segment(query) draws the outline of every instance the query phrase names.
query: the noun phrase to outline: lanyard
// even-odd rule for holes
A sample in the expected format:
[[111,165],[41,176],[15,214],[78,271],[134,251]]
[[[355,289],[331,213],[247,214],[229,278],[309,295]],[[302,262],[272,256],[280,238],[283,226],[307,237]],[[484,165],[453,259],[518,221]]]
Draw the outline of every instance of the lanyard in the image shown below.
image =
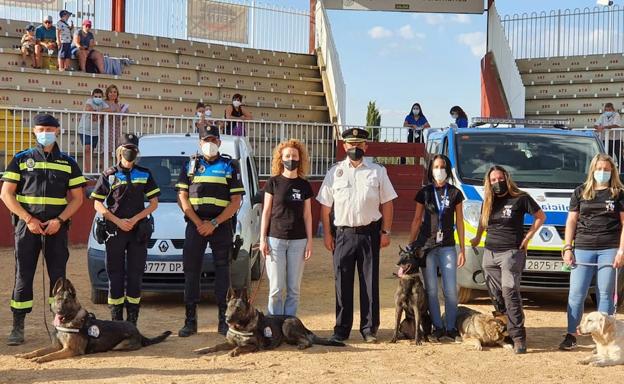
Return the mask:
[[438,210],[438,230],[442,230],[442,219],[444,211],[445,206],[445,202],[449,200],[447,195],[448,189],[448,184],[446,184],[445,187],[444,191],[444,195],[442,197],[442,201],[439,200],[436,190],[435,186],[433,186],[433,190],[436,203]]

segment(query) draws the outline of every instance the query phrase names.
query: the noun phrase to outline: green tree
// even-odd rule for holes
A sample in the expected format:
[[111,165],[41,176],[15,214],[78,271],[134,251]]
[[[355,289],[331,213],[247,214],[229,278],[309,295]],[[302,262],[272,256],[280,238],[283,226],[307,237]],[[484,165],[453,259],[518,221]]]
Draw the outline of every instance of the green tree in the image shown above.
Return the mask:
[[368,103],[366,119],[367,130],[369,133],[371,141],[379,141],[380,132],[380,128],[370,128],[373,127],[379,127],[381,124],[381,116],[375,101],[371,101]]

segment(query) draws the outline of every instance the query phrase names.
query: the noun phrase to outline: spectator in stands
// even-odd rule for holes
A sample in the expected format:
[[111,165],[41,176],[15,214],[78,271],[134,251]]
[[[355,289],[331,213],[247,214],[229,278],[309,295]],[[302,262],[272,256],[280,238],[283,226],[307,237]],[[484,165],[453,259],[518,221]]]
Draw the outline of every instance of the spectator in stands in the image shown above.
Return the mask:
[[52,16],[47,16],[42,25],[36,28],[35,33],[35,61],[40,69],[43,63],[42,58],[43,60],[42,54],[45,49],[48,53],[48,55],[52,56],[58,48],[56,41],[56,28],[53,24],[53,20]]
[[91,20],[84,20],[82,24],[82,28],[74,33],[73,44],[80,66],[80,70],[84,72],[95,73],[97,68],[97,73],[105,73],[104,60],[102,53],[94,49],[95,41],[94,34],[91,32],[92,24]]
[[[617,128],[621,128],[621,119],[619,113],[615,110],[614,106],[610,101],[604,105],[603,112],[595,122],[594,127],[598,132],[602,132],[607,129]],[[621,159],[622,149],[622,132],[614,131],[610,133],[609,147],[607,152],[615,158],[616,162]]]
[[[253,118],[251,113],[247,110],[243,109],[243,105],[242,101],[243,97],[242,95],[237,93],[233,95],[232,100],[232,104],[226,107],[225,114],[225,119],[250,120]],[[244,136],[244,127],[242,122],[226,122],[226,134],[229,134],[239,136]]]
[[[86,113],[82,115],[78,128],[78,134],[82,144],[83,144],[84,160],[84,165],[83,172],[93,173],[91,164],[92,154],[92,149],[96,149],[103,126],[103,115],[91,114]],[[97,88],[92,91],[92,97],[86,101],[84,110],[88,111],[105,112],[110,110],[108,105],[104,100],[104,93],[101,89]]]
[[463,109],[459,106],[453,106],[450,110],[450,112],[451,116],[454,121],[455,122],[451,123],[450,127],[455,128],[467,128],[468,126],[468,118],[466,114]]
[[195,133],[199,132],[199,129],[203,127],[208,127],[211,125],[216,125],[214,121],[210,119],[212,116],[212,109],[211,105],[207,105],[202,102],[198,102],[196,106],[196,114],[193,119],[193,125]]
[[68,25],[68,21],[72,13],[66,10],[62,10],[59,14],[60,18],[56,26],[56,38],[59,49],[58,54],[58,61],[59,71],[64,71],[70,67],[71,61],[71,47],[73,26],[73,22]]
[[[421,107],[419,103],[414,103],[409,113],[406,117],[403,126],[405,127],[409,127],[407,141],[408,143],[417,142],[420,135],[419,131],[425,128],[429,128],[430,126],[427,119],[424,115]],[[400,164],[406,164],[406,159],[402,157],[400,160]]]
[[105,95],[105,101],[111,112],[116,113],[116,115],[109,116],[109,130],[108,151],[111,152],[117,147],[122,129],[123,118],[118,113],[129,113],[129,104],[124,104],[119,102],[119,89],[114,85],[110,85],[106,88]]
[[26,57],[31,56],[32,64],[31,62],[31,67],[36,68],[38,67],[36,61],[36,56],[34,55],[35,45],[35,38],[34,34],[35,28],[32,24],[29,24],[26,29],[26,33],[22,36],[21,41],[22,67],[26,67]]

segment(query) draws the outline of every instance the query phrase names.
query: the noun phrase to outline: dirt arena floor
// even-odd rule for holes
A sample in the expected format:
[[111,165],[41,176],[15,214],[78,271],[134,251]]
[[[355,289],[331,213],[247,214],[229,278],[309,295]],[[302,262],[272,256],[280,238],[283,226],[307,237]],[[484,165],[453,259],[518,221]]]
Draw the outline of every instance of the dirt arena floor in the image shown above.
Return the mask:
[[[399,243],[403,244],[406,239],[394,238],[391,246],[382,252],[381,273],[381,327],[378,334],[381,343],[373,345],[362,343],[356,322],[347,348],[313,347],[302,352],[291,346],[284,346],[277,350],[231,358],[224,354],[213,356],[196,356],[191,350],[221,342],[223,338],[216,333],[216,309],[213,298],[202,303],[199,310],[199,334],[185,339],[175,336],[184,319],[182,295],[145,295],[139,323],[140,330],[150,337],[166,330],[174,331],[174,335],[160,344],[132,352],[114,352],[84,356],[40,365],[12,357],[17,353],[33,350],[47,344],[48,338],[43,323],[40,272],[35,277],[35,309],[27,319],[25,344],[17,347],[5,346],[4,339],[11,329],[11,314],[8,305],[13,284],[14,261],[12,249],[0,249],[0,258],[5,266],[0,271],[0,289],[3,306],[0,310],[0,383],[294,383],[306,382],[323,383],[506,383],[594,383],[621,382],[624,372],[624,367],[596,368],[578,365],[575,361],[591,352],[591,338],[579,338],[581,347],[572,352],[558,352],[557,346],[565,332],[565,295],[525,295],[529,354],[518,356],[507,350],[492,348],[479,352],[459,344],[444,344],[415,346],[406,341],[389,345],[393,323],[393,295],[397,282],[393,276]],[[322,241],[315,240],[314,256],[305,267],[300,315],[307,327],[324,336],[330,336],[334,323],[334,294],[331,255],[322,247]],[[86,248],[72,248],[67,274],[77,287],[82,304],[100,318],[109,317],[106,305],[93,305],[89,299],[89,280],[86,267]],[[489,300],[482,296],[469,303],[471,307],[484,311],[490,311]],[[267,281],[263,280],[257,302],[262,311],[266,306]],[[592,309],[589,300],[586,309]]]

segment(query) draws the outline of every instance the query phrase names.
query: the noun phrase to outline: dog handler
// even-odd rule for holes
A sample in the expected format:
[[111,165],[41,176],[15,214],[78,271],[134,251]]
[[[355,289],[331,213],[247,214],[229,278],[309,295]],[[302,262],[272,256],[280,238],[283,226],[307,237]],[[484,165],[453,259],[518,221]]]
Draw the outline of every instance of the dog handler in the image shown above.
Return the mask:
[[[151,225],[147,217],[157,208],[160,191],[149,169],[139,166],[135,164],[138,154],[139,138],[133,134],[124,134],[116,151],[117,165],[103,172],[90,196],[94,201],[94,209],[104,217],[108,232],[115,234],[106,240],[106,269],[109,281],[108,303],[110,307],[112,320],[123,320],[123,309],[125,303],[127,314],[127,320],[136,325],[138,319],[141,293],[141,284],[147,256],[147,243],[152,231]],[[144,202],[147,197],[149,204],[146,208]]]
[[[461,337],[456,327],[457,308],[458,304],[456,275],[458,267],[464,266],[465,260],[465,254],[463,216],[463,202],[464,198],[460,190],[447,182],[452,178],[450,161],[445,155],[435,155],[430,162],[427,171],[427,177],[429,184],[421,189],[416,196],[416,208],[410,231],[408,242],[409,246],[418,238],[417,244],[426,249],[426,262],[424,270],[425,287],[427,292],[429,309],[435,329],[432,336],[438,340],[442,338],[461,343]],[[445,302],[445,310],[446,328],[442,321],[438,297],[438,267],[441,271]],[[457,232],[460,245],[458,254],[455,247],[455,221],[457,225]]]
[[[544,222],[545,214],[531,196],[517,188],[507,171],[501,166],[494,165],[489,169],[484,178],[484,197],[480,220],[475,238],[470,241],[473,248],[479,245],[484,229],[488,231],[485,243],[483,259],[483,264],[488,290],[495,300],[496,310],[507,315],[508,319],[508,332],[513,341],[515,354],[521,354],[526,353],[526,331],[524,325],[524,315],[520,290],[520,279],[526,260],[526,252],[529,241]],[[527,213],[533,216],[533,223],[524,236],[524,217]]]
[[[0,197],[12,214],[15,229],[15,286],[10,304],[13,314],[13,328],[8,338],[7,345],[21,345],[24,341],[24,322],[26,314],[31,312],[33,304],[33,280],[39,253],[44,245],[43,253],[46,261],[50,285],[50,302],[53,287],[57,279],[65,276],[69,252],[67,247],[69,220],[83,203],[83,186],[86,182],[79,167],[73,158],[61,151],[56,143],[60,131],[58,119],[48,114],[38,114],[33,119],[33,131],[37,142],[36,146],[16,154],[7,167],[2,179],[3,183]],[[68,192],[71,198],[66,200]]]
[[610,314],[614,313],[613,295],[616,272],[615,268],[621,268],[624,263],[624,187],[621,182],[613,158],[604,154],[597,154],[592,161],[585,183],[575,189],[570,201],[570,206],[565,228],[565,244],[563,248],[563,260],[571,268],[567,315],[567,334],[558,347],[562,350],[571,350],[576,347],[576,328],[580,323],[588,290],[594,275],[596,275],[596,293],[598,311]]
[[[332,340],[343,341],[349,338],[353,321],[353,292],[354,276],[356,265],[358,269],[360,289],[360,331],[366,342],[373,343],[377,342],[376,333],[380,324],[379,305],[379,261],[380,247],[389,246],[393,214],[393,200],[397,195],[390,181],[385,168],[364,158],[368,133],[365,129],[347,129],[342,133],[343,147],[347,154],[347,158],[333,166],[328,172],[321,186],[317,199],[322,206],[321,211],[325,247],[333,253],[336,296],[336,323]],[[331,230],[330,214],[333,206],[334,213],[335,238]]]
[[176,187],[180,204],[185,216],[187,223],[183,253],[183,261],[185,280],[185,291],[186,317],[184,326],[179,331],[179,337],[187,337],[197,332],[197,321],[196,308],[200,298],[200,276],[202,269],[202,262],[207,244],[211,246],[215,271],[215,291],[218,307],[218,332],[223,335],[227,334],[228,327],[225,321],[225,313],[227,306],[226,296],[230,283],[230,255],[233,239],[233,224],[231,218],[235,215],[241,205],[241,196],[245,193],[237,163],[229,157],[219,153],[220,140],[219,127],[212,125],[199,128],[199,142],[203,156],[199,156],[186,163],[181,172]]

